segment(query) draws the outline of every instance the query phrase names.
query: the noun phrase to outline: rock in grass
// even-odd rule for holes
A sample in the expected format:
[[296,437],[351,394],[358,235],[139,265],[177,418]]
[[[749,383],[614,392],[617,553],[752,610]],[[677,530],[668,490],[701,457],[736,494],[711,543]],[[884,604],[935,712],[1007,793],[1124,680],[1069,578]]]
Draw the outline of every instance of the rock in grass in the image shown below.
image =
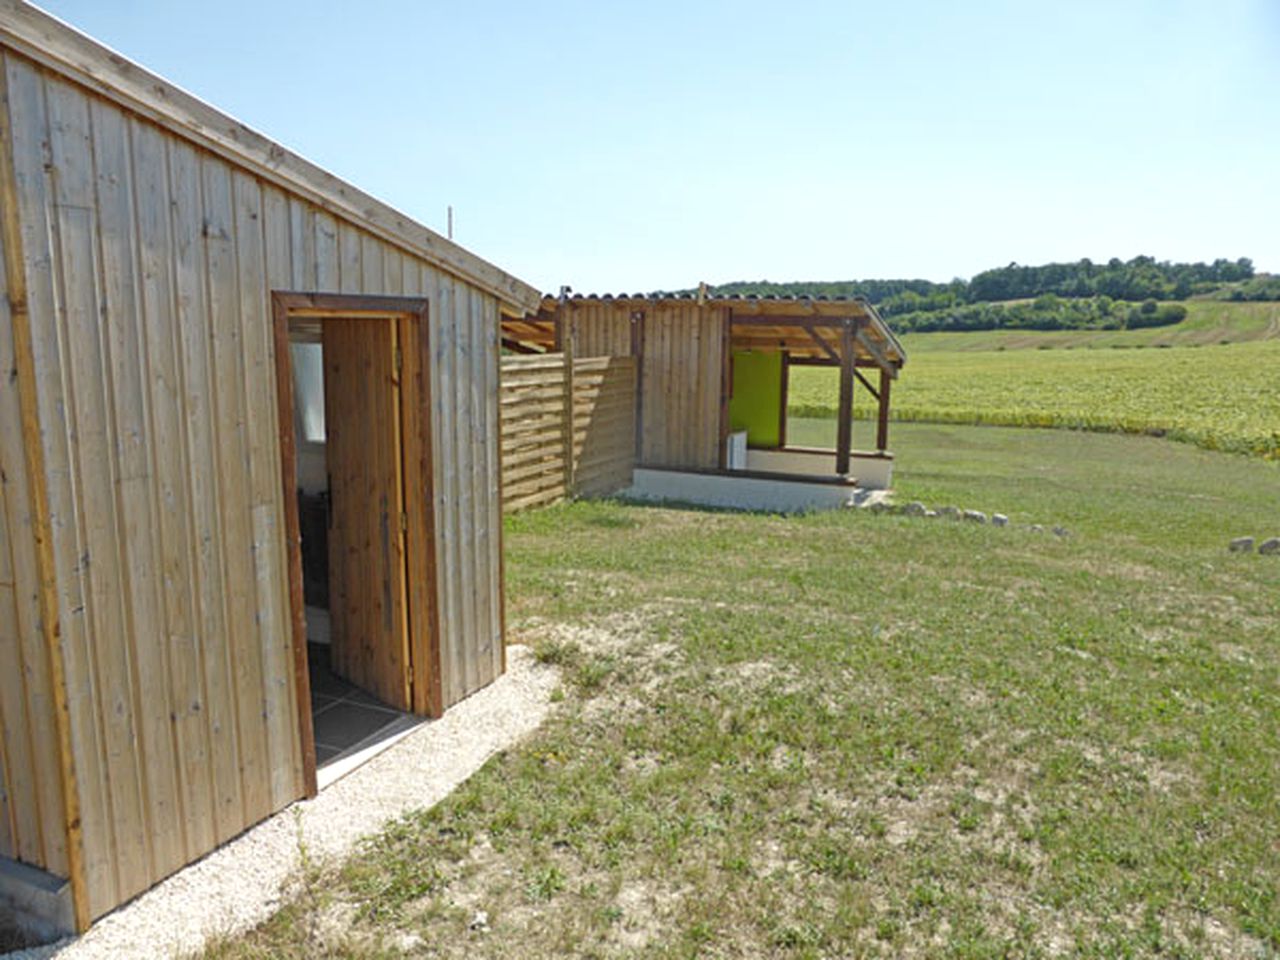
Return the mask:
[[891,505],[883,501],[876,501],[870,505],[869,510],[874,513],[878,514],[888,512],[892,509]]
[[958,518],[962,515],[960,509],[954,506],[944,506],[937,509],[939,516],[950,518]]
[[1039,533],[1043,533],[1045,529],[1043,525],[1039,524],[1032,524],[1029,528],[1031,532],[1039,534]]
[[919,501],[913,501],[908,503],[904,506],[902,511],[905,515],[912,516],[924,516],[927,510],[926,505]]
[[992,524],[998,527],[1003,527],[1008,525],[1009,519],[1006,515],[999,513],[994,513],[991,518]]
[[988,517],[984,512],[972,509],[966,509],[963,513],[964,519],[974,522],[981,523],[986,523]]
[[1244,553],[1252,552],[1254,545],[1254,538],[1249,536],[1232,539],[1229,544],[1229,552]]
[[1258,553],[1265,555],[1276,555],[1280,554],[1280,537],[1272,537],[1259,544]]
[[1052,531],[1055,536],[1064,538],[1070,535],[1066,528],[1059,526],[1054,526]]
[[935,518],[939,516],[939,511],[931,509],[927,509],[923,515],[927,518]]

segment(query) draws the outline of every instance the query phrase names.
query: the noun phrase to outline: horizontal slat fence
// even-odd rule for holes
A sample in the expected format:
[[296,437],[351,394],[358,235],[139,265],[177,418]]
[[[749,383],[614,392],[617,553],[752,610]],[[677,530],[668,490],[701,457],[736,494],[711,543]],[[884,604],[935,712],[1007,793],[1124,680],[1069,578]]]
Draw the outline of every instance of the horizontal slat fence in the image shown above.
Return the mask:
[[603,496],[631,485],[635,461],[636,363],[632,357],[593,357],[575,360],[573,367],[574,425],[574,461],[573,472],[574,494],[582,496]]
[[601,496],[629,486],[634,468],[636,367],[633,357],[585,357],[568,362],[562,353],[527,357],[507,357],[502,360],[501,400],[503,507],[505,513],[553,503],[572,495]]
[[503,503],[504,512],[556,502],[567,495],[565,449],[565,417],[566,363],[562,353],[541,356],[503,359],[500,384]]

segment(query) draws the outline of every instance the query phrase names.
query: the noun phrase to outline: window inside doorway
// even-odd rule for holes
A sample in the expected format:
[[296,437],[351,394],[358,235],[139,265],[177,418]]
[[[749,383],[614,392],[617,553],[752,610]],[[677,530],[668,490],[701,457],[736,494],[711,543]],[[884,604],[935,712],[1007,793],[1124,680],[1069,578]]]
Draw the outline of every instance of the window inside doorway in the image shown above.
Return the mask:
[[326,443],[323,360],[323,350],[320,342],[306,342],[292,341],[290,346],[296,425],[299,438],[303,443],[322,444]]

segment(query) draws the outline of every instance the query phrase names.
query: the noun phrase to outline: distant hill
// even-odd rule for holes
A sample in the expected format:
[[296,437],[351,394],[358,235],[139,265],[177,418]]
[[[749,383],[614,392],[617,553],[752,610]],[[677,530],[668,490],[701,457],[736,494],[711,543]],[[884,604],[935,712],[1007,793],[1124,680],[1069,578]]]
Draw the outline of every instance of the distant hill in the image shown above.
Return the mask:
[[1129,329],[1178,323],[1187,315],[1184,307],[1163,301],[1202,299],[1245,301],[1280,301],[1280,277],[1256,273],[1250,258],[1219,259],[1209,263],[1177,263],[1141,256],[1125,261],[1114,258],[1102,265],[1088,260],[1030,266],[1014,264],[981,272],[969,280],[956,279],[944,284],[920,279],[876,279],[837,281],[739,281],[709,287],[709,292],[721,295],[762,296],[865,297],[898,332],[996,330]]

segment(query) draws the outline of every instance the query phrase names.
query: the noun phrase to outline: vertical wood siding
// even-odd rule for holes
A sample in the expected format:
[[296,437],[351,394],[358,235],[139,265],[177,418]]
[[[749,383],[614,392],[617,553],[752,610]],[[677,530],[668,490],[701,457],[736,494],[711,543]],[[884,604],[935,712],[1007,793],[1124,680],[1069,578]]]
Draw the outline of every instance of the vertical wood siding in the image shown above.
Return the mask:
[[[276,288],[428,298],[435,369],[428,373],[435,433],[434,470],[444,701],[450,705],[498,676],[502,667],[497,449],[498,301],[437,269],[5,50],[2,64],[8,88],[41,427],[76,778],[80,798],[91,914],[98,916],[301,795],[303,784],[294,695],[269,295]],[[7,376],[0,398],[0,464],[4,469],[0,546],[0,703],[4,722],[0,849],[60,874],[67,870],[47,669],[43,664],[16,395]],[[0,371],[12,370],[8,314],[0,311]]]
[[0,731],[0,854],[61,874],[68,870],[58,745],[49,665],[41,631],[39,598],[30,489],[22,443],[21,408],[14,376],[16,365],[3,239],[0,235]]
[[[719,464],[720,395],[723,328],[728,318],[724,308],[692,302],[645,308],[639,340],[642,360],[638,383],[640,432],[639,463],[657,466],[713,468]],[[575,331],[574,350],[577,356],[632,356],[632,304],[625,302],[570,302],[560,315],[571,319]]]
[[574,348],[576,356],[588,357],[609,356],[632,356],[632,329],[631,310],[610,302],[592,302],[570,301],[568,311],[562,315],[571,319],[575,330]]

